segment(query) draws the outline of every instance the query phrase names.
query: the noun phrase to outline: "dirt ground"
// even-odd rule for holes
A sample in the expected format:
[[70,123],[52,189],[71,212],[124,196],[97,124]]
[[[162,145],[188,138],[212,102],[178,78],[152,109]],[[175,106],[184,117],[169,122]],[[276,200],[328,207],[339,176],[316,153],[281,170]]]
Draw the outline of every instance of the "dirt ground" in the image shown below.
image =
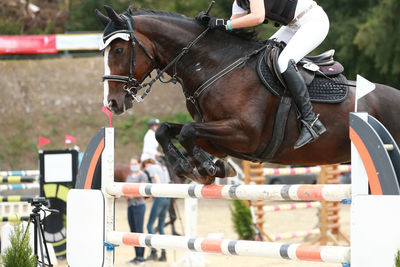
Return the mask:
[[[230,201],[224,200],[199,200],[197,235],[199,237],[206,237],[210,234],[214,233],[223,234],[223,238],[230,239],[237,239],[237,235],[233,230],[233,226],[229,209]],[[313,229],[318,222],[316,209],[285,211],[270,213],[264,216],[266,223],[264,228],[267,233],[278,233]],[[210,262],[209,267],[243,267],[241,266],[252,267],[266,266],[273,267],[284,267],[288,266],[301,267],[310,267],[319,266],[328,267],[341,266],[341,264],[330,264],[315,262],[305,262],[253,257],[232,256],[205,254],[204,258]],[[116,203],[116,231],[129,232],[129,227],[126,215],[127,206],[125,200],[119,199]],[[167,262],[160,262],[148,261],[144,266],[152,267],[171,266],[184,256],[184,251],[167,250]],[[131,247],[120,247],[116,249],[116,257],[115,266],[120,267],[131,266],[125,263],[134,257],[134,249]],[[350,231],[350,207],[342,204],[341,214],[342,231],[348,235]],[[177,220],[176,226],[179,233],[183,233],[184,223],[184,200],[178,199],[177,204],[181,220]],[[147,199],[146,206],[147,206],[145,220],[147,220],[151,206],[151,199]],[[302,238],[288,241],[289,243],[299,243],[303,242]],[[166,234],[171,234],[171,229],[168,225],[166,228]],[[145,257],[149,254],[150,249],[146,248],[145,253]],[[64,260],[59,266],[67,266]]]

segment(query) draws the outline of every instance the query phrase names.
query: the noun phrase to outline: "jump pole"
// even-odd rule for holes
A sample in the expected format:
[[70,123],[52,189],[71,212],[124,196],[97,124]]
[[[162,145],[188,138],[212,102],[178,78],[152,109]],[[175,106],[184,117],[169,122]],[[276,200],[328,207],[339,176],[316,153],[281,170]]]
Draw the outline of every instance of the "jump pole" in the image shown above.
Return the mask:
[[38,183],[29,183],[25,184],[1,184],[0,187],[0,192],[5,191],[22,190],[39,189],[40,189],[40,184]]
[[40,174],[39,170],[22,170],[18,171],[0,171],[0,176],[39,176]]
[[28,183],[32,183],[39,180],[37,176],[0,176],[0,184],[11,184]]
[[351,197],[351,185],[221,185],[177,184],[156,184],[134,183],[128,183],[110,182],[106,187],[107,194],[117,197],[128,195],[150,197],[188,198],[209,199],[223,199],[234,200],[232,199],[248,200],[289,201],[321,201],[325,200],[330,201],[344,201]]

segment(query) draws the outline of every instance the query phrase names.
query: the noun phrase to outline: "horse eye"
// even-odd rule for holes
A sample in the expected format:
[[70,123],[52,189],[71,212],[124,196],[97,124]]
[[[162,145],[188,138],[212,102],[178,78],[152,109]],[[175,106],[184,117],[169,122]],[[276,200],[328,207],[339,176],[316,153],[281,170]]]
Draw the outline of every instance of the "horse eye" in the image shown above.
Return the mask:
[[122,54],[124,49],[122,48],[116,48],[115,50],[115,54],[119,55]]

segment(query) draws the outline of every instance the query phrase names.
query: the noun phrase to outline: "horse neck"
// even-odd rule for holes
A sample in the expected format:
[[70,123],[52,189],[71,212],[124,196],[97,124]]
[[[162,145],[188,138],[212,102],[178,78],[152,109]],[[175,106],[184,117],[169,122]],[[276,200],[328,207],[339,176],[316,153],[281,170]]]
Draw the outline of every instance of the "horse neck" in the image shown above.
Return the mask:
[[[218,31],[209,31],[200,41],[189,50],[188,54],[183,57],[177,64],[177,76],[183,80],[184,91],[191,93],[196,89],[207,79],[216,73],[224,67],[230,64],[242,55],[240,41],[231,40],[237,38]],[[158,63],[158,68],[163,70],[182,50],[185,47],[199,36],[205,29],[196,23],[188,19],[183,19],[164,17],[141,16],[137,18],[138,22],[135,29],[147,37],[153,44],[155,48],[155,57]],[[171,77],[174,73],[174,70],[172,66],[166,71]],[[225,43],[230,43],[229,47]]]

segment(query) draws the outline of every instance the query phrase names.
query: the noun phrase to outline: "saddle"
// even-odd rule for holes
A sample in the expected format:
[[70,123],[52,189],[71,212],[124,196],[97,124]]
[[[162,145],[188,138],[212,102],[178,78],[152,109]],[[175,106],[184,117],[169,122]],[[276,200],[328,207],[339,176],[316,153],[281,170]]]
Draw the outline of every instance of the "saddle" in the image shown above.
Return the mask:
[[[340,103],[347,99],[349,92],[348,80],[346,78],[342,73],[344,69],[341,63],[335,61],[333,57],[336,50],[332,49],[316,56],[308,56],[299,61],[297,65],[299,71],[304,79],[309,91],[310,97],[312,102],[329,103]],[[284,47],[283,45],[272,40],[265,50],[259,57],[257,67],[257,71],[261,80],[268,90],[278,97],[284,96],[286,91],[285,88],[286,86],[284,81],[280,74],[279,68],[277,63],[279,55]]]

